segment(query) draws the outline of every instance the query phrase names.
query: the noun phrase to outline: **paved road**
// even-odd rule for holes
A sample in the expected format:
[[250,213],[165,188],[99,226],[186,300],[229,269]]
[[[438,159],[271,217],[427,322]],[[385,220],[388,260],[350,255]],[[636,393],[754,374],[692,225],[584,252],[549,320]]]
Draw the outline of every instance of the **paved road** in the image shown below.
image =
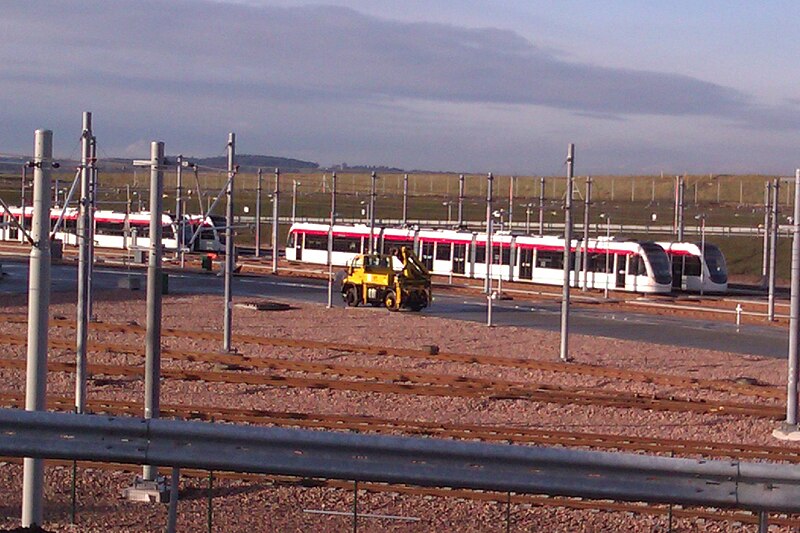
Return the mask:
[[[570,319],[571,332],[575,333],[695,348],[717,349],[736,353],[785,358],[788,350],[788,332],[783,328],[747,325],[737,329],[733,323],[660,316],[643,313],[611,311],[582,306],[572,308]],[[287,301],[327,303],[327,285],[324,281],[272,276],[258,277],[236,276],[233,284],[235,297],[271,298]],[[560,331],[560,302],[537,303],[505,300],[493,302],[493,323],[499,326],[531,327],[552,331]],[[426,315],[470,321],[480,324],[486,324],[486,299],[480,296],[453,296],[440,294],[435,296],[434,306],[422,312]],[[213,274],[183,272],[169,274],[169,294],[223,294],[223,279]],[[3,294],[19,294],[27,292],[27,263],[4,260],[1,270],[6,274],[0,278],[0,300]],[[94,290],[114,289],[125,275],[142,276],[142,291],[145,286],[143,270],[130,272],[100,266],[94,271]],[[55,265],[51,273],[53,291],[76,293],[76,267],[72,265]],[[347,310],[359,313],[389,312],[383,309],[367,307]],[[343,307],[340,296],[334,293],[334,306]]]

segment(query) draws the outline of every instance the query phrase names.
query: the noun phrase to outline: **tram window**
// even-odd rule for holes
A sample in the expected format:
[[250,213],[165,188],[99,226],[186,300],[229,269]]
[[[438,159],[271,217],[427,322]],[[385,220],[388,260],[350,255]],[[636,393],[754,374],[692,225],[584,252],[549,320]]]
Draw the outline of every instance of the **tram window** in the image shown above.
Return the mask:
[[348,237],[334,237],[333,242],[333,250],[339,252],[360,253],[360,239],[356,238]]
[[144,238],[148,238],[149,236],[149,225],[139,224],[141,225],[137,225],[133,226],[132,224],[132,229],[136,229],[138,237]]
[[123,236],[123,226],[121,223],[109,222],[96,222],[96,233],[100,235],[117,236]]
[[628,266],[628,274],[641,276],[643,275],[647,275],[646,267],[644,262],[640,255],[637,255],[632,256]]
[[684,275],[691,276],[700,276],[701,271],[701,267],[700,258],[695,256],[685,256]]
[[486,263],[486,244],[482,245],[475,245],[475,263]]
[[[176,237],[175,232],[172,225],[162,225],[162,239],[175,239]],[[119,233],[116,235],[124,235],[124,225],[118,224],[119,229]]]
[[640,262],[640,260],[639,256],[632,256],[628,264],[628,274],[636,274],[636,270],[639,262]]
[[498,244],[493,247],[493,256],[495,262],[500,262],[505,265],[510,264],[510,247],[500,247]]
[[553,269],[563,269],[563,252],[559,251],[554,251],[538,250],[536,256],[536,268]]
[[[589,255],[589,266],[588,268],[590,271],[603,273],[604,272],[613,272],[613,266],[614,258],[613,254],[606,255],[605,253],[597,253]],[[608,257],[608,266],[606,269],[606,261]]]
[[451,243],[446,243],[438,242],[436,248],[436,260],[444,260],[449,261],[451,257]]
[[306,234],[305,239],[305,248],[311,250],[327,250],[328,244],[328,236]]
[[[288,237],[287,244],[287,248],[294,248],[295,244],[296,234],[291,232]],[[213,239],[213,231],[209,230],[202,230],[201,234],[201,238],[206,239],[210,238]],[[206,233],[211,231],[210,236]]]

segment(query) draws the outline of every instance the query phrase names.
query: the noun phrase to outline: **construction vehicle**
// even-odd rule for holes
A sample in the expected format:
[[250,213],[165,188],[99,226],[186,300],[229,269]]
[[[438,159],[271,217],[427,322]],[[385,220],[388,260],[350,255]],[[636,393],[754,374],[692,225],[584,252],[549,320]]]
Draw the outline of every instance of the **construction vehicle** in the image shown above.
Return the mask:
[[[352,307],[362,305],[384,306],[391,311],[403,309],[419,311],[431,304],[431,275],[411,249],[403,246],[393,254],[358,254],[347,266],[346,275],[342,281],[341,292],[346,305]],[[394,269],[397,264],[403,265],[398,270]]]

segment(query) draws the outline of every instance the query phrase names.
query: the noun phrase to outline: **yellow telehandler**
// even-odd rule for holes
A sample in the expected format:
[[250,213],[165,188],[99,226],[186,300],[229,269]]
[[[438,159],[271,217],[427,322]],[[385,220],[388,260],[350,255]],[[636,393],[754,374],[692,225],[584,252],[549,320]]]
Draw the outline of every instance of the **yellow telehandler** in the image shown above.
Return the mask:
[[[347,266],[346,275],[342,281],[341,292],[346,305],[353,307],[363,304],[378,306],[382,305],[391,311],[403,309],[419,311],[431,304],[431,275],[411,249],[403,246],[393,254],[362,254],[355,257]],[[395,259],[402,264],[401,270],[395,270]]]

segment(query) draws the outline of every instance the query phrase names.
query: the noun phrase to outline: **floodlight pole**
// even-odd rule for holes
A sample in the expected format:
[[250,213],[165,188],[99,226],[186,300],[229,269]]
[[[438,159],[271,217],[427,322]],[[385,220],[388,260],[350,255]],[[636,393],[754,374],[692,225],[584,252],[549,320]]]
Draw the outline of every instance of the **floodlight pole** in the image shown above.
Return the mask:
[[463,206],[465,190],[465,178],[464,174],[460,174],[459,177],[458,207],[458,222],[457,227],[460,228],[463,226]]
[[90,186],[91,174],[90,163],[91,155],[90,142],[92,135],[92,116],[90,112],[83,112],[83,126],[81,138],[81,196],[79,204],[79,213],[77,233],[79,248],[77,289],[76,346],[76,368],[75,411],[80,414],[85,412],[87,349],[88,335],[89,307],[89,272],[91,268],[89,252],[90,230]]
[[333,228],[335,223],[336,203],[336,184],[337,180],[336,173],[335,170],[332,174],[331,187],[331,199],[330,224],[328,234],[328,252],[327,256],[328,268],[328,298],[327,307],[332,308],[333,280],[333,268],[332,264],[333,242]]
[[279,168],[275,168],[274,173],[275,179],[273,195],[272,238],[272,274],[278,274],[278,243],[279,219],[280,173]]
[[261,215],[262,193],[263,172],[261,168],[258,168],[257,180],[255,217],[256,219],[255,244],[255,257],[260,259],[261,237]]
[[235,133],[230,132],[228,137],[227,150],[227,163],[228,181],[227,192],[226,227],[225,233],[226,237],[226,254],[225,261],[224,294],[225,305],[224,312],[224,324],[223,351],[231,352],[232,314],[232,278],[235,265],[235,250],[233,226],[234,222],[234,199],[235,149]]
[[[52,130],[35,130],[34,157],[33,206],[31,235],[33,241],[30,255],[29,276],[28,333],[25,411],[44,411],[46,406],[47,358],[50,290],[50,198],[52,155]],[[44,460],[40,458],[23,458],[23,486],[21,524],[23,528],[32,528],[43,524],[43,474]]]
[[797,169],[795,175],[795,191],[792,227],[793,235],[791,259],[791,293],[788,362],[787,407],[785,425],[792,429],[797,430],[798,418],[798,345],[800,341],[800,169]]
[[567,181],[564,212],[565,210],[565,214],[563,272],[562,302],[561,311],[561,324],[560,357],[561,361],[567,362],[571,360],[568,351],[569,319],[570,281],[571,266],[570,262],[571,254],[572,226],[572,200],[574,176],[574,144],[569,144],[567,158],[566,162],[567,166]]
[[768,321],[775,321],[775,299],[776,285],[777,263],[777,246],[779,219],[779,196],[780,180],[776,178],[773,182],[772,191],[772,212],[770,228],[770,248],[768,302]]

